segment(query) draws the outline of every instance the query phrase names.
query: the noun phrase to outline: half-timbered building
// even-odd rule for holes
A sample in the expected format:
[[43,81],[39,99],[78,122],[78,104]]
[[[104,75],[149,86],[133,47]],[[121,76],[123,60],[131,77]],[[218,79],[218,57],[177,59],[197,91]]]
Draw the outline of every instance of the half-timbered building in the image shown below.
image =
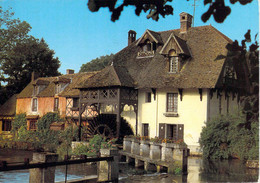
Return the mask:
[[[183,140],[188,144],[192,154],[200,153],[199,139],[202,128],[208,120],[216,116],[229,113],[238,107],[238,80],[242,83],[241,78],[237,78],[236,73],[232,66],[227,64],[225,59],[216,59],[220,55],[227,55],[226,45],[233,42],[228,37],[210,25],[197,27],[192,27],[192,16],[186,13],[180,13],[180,28],[166,31],[157,32],[150,30],[146,30],[140,38],[136,40],[136,32],[132,30],[128,32],[128,46],[115,54],[112,64],[109,66],[80,83],[76,88],[80,89],[79,108],[79,115],[83,114],[85,110],[94,105],[97,113],[102,112],[102,106],[112,106],[117,117],[117,135],[119,134],[120,128],[120,117],[125,117],[131,125],[136,135],[173,139],[174,140]],[[132,109],[132,113],[128,112]],[[79,122],[82,120],[80,116]]]

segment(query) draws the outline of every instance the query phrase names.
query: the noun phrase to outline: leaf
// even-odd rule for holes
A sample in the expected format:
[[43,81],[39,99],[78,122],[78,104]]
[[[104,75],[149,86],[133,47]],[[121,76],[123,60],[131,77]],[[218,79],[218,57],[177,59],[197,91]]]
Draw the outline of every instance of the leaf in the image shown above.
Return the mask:
[[254,44],[253,43],[250,47],[250,52],[253,52],[255,51],[260,47]]
[[244,36],[246,40],[246,42],[251,42],[251,34],[250,33],[251,31],[250,28]]
[[204,5],[206,5],[213,2],[211,1],[213,0],[204,0]]

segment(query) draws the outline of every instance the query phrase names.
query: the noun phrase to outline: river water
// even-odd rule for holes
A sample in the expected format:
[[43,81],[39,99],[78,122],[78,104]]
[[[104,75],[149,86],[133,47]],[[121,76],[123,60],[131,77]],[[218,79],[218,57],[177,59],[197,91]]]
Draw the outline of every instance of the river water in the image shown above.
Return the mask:
[[[258,182],[259,178],[259,174],[258,170],[252,169],[247,169],[241,161],[237,160],[213,161],[215,162],[203,160],[200,158],[190,157],[188,163],[188,175],[184,176],[180,176],[172,175],[165,173],[143,172],[145,171],[141,169],[137,169],[132,166],[125,163],[120,163],[120,167],[119,180],[120,183],[165,183],[188,182],[194,183],[213,182]],[[81,164],[79,165],[69,165],[67,173],[67,180],[79,178],[89,175],[96,175],[96,164]],[[17,182],[21,183],[25,183],[29,182],[29,170],[22,170],[18,171],[0,172],[0,182],[9,183],[13,183]],[[26,158],[32,159],[32,152],[27,151],[0,149],[0,160],[10,162],[23,162],[25,157]],[[55,173],[55,181],[65,181],[65,166],[57,166]]]

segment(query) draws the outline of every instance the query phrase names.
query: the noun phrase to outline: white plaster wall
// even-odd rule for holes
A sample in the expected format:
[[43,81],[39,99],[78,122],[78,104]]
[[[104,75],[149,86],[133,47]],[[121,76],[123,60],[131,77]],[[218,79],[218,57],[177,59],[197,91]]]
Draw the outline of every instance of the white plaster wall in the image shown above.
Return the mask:
[[159,94],[159,110],[158,112],[159,116],[158,121],[159,119],[159,123],[180,124],[184,124],[184,141],[189,145],[198,145],[198,142],[200,135],[201,130],[207,118],[207,90],[203,89],[202,97],[202,101],[200,101],[200,95],[198,91],[198,89],[183,89],[183,97],[181,102],[180,97],[180,95],[178,95],[178,117],[167,117],[163,114],[166,112],[166,94],[171,92],[178,93],[177,89],[173,90],[168,90],[160,91]]
[[[149,123],[150,131],[150,137],[160,136],[158,131],[159,123],[178,124],[184,124],[184,140],[188,145],[199,146],[198,142],[200,135],[201,130],[203,125],[204,125],[207,118],[207,90],[203,89],[202,101],[200,101],[200,95],[197,89],[183,89],[183,101],[180,100],[180,95],[178,94],[178,117],[167,117],[163,114],[166,113],[166,99],[167,93],[178,93],[178,90],[179,89],[171,89],[167,90],[156,90],[156,100],[153,100],[153,94],[151,103],[145,103],[145,91],[139,91],[139,96],[138,100],[139,112],[138,117],[140,125],[143,123]],[[141,125],[139,128],[139,133],[141,136]]]
[[[142,123],[148,123],[149,125],[149,136],[151,137],[155,137],[156,135],[156,117],[157,119],[156,112],[157,101],[157,97],[156,95],[156,100],[154,100],[154,94],[150,91],[152,90],[139,90],[138,93],[138,134],[141,135],[142,135]],[[151,101],[150,103],[146,103],[145,100],[146,91],[147,92],[151,92]]]

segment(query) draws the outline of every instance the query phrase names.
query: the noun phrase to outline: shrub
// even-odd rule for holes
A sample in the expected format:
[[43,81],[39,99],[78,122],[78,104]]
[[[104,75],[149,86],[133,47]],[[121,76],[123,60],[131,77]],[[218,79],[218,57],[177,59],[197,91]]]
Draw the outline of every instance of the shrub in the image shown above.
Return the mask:
[[21,113],[23,114],[16,115],[12,124],[12,130],[11,130],[14,135],[14,138],[17,138],[17,133],[19,129],[23,126],[26,128],[27,126],[26,114],[25,113]]
[[234,157],[238,157],[243,160],[252,159],[259,159],[258,151],[259,135],[258,137],[259,131],[259,122],[253,122],[251,130],[245,128],[240,124],[244,124],[246,119],[242,112],[237,112],[226,116],[219,116],[213,119],[206,123],[206,127],[203,127],[201,134],[200,140],[200,144],[203,150],[203,155],[205,158],[216,159],[226,159]]
[[41,130],[48,129],[50,128],[50,124],[53,122],[57,122],[62,120],[61,119],[58,114],[59,113],[54,113],[50,112],[46,114],[43,117],[37,121],[37,130]]
[[109,140],[104,137],[103,137],[100,135],[96,135],[91,139],[90,140],[88,145],[81,144],[76,147],[73,151],[72,153],[75,155],[82,155],[93,156],[97,156],[101,148],[112,148],[115,143],[117,140],[118,139],[113,139]]

